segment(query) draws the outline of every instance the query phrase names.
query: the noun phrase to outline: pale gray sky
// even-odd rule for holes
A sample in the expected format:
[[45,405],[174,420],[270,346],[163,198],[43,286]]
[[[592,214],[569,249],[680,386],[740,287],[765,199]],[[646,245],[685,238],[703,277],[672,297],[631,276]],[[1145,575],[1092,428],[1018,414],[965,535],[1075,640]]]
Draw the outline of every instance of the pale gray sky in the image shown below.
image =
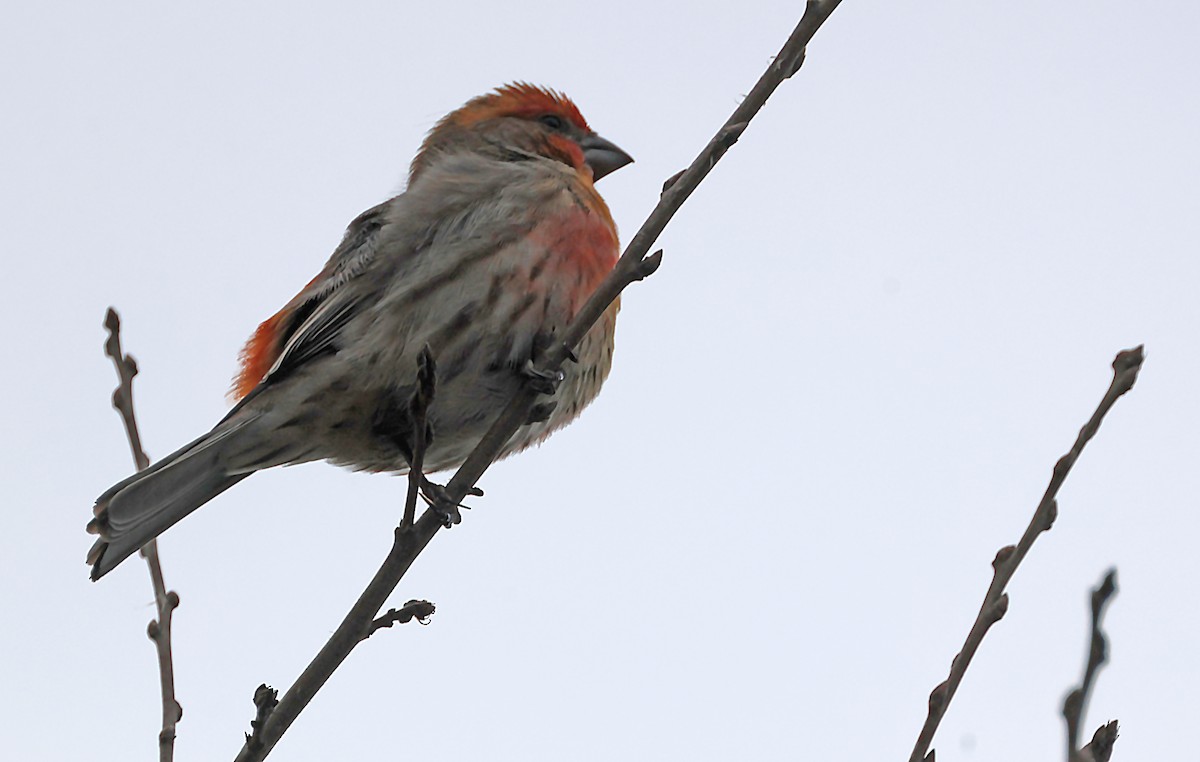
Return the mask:
[[[485,475],[486,496],[459,527],[436,538],[395,596],[436,602],[434,624],[382,631],[352,655],[277,748],[274,760],[358,759],[387,750],[425,760],[907,759],[927,702],[974,617],[997,548],[1019,537],[1052,470],[1108,384],[1113,354],[1143,341],[1149,357],[1137,388],[1118,405],[1061,493],[1061,516],[1014,578],[1008,616],[986,640],[939,733],[939,760],[1062,759],[1061,698],[1083,667],[1089,588],[1115,563],[1121,588],[1108,617],[1113,663],[1102,672],[1086,727],[1119,717],[1118,760],[1184,759],[1193,747],[1200,663],[1197,602],[1200,171],[1200,6],[1189,2],[889,3],[846,0],[811,45],[805,69],[780,91],[661,238],[666,260],[657,276],[626,293],[613,374],[600,400],[570,429]],[[318,270],[355,214],[397,191],[422,134],[444,113],[493,86],[522,79],[565,90],[597,129],[638,159],[600,185],[627,238],[654,204],[662,180],[687,164],[753,83],[799,18],[803,3],[404,4],[10,3],[0,35],[0,246],[10,271],[2,318],[10,330],[4,386],[7,537],[3,557],[0,700],[6,759],[154,759],[159,716],[148,575],[136,560],[94,585],[83,562],[92,498],[131,470],[124,434],[107,403],[115,378],[101,351],[103,309],[116,304],[142,371],[136,388],[147,451],[161,457],[218,420],[241,342]],[[255,475],[169,532],[160,543],[169,583],[183,598],[175,620],[180,762],[233,758],[252,717],[251,693],[261,681],[286,688],[332,631],[386,553],[403,498],[401,482],[318,464]]]

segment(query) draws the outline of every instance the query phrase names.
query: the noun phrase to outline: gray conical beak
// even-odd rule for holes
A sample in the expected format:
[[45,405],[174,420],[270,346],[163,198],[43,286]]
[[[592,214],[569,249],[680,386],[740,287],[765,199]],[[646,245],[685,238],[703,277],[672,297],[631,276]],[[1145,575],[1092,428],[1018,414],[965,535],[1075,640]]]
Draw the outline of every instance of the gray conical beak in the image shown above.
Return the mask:
[[585,160],[593,171],[593,179],[598,180],[616,170],[634,161],[631,156],[614,144],[592,132],[580,141],[580,145],[583,150]]

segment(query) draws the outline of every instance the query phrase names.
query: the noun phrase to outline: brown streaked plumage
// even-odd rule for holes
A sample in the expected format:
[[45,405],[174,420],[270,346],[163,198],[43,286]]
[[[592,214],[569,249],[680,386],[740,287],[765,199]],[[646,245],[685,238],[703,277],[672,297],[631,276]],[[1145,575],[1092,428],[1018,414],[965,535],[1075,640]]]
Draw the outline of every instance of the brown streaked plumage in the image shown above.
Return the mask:
[[[593,181],[632,160],[620,149],[596,135],[570,100],[550,90],[517,83],[472,100],[436,124],[411,165],[408,190],[357,217],[321,273],[275,315],[263,322],[245,346],[232,393],[240,402],[212,431],[148,469],[115,485],[98,499],[89,530],[100,535],[87,558],[97,579],[143,544],[216,495],[259,469],[322,459],[358,470],[406,473],[410,454],[405,415],[421,348],[429,344],[438,363],[438,390],[428,414],[435,435],[424,460],[430,472],[461,464],[506,400],[525,382],[524,372],[538,350],[562,331],[619,256],[615,224]],[[505,455],[527,447],[569,422],[594,398],[610,369],[617,304],[613,305],[582,341],[550,401],[557,404],[548,419],[522,427],[506,447]]]

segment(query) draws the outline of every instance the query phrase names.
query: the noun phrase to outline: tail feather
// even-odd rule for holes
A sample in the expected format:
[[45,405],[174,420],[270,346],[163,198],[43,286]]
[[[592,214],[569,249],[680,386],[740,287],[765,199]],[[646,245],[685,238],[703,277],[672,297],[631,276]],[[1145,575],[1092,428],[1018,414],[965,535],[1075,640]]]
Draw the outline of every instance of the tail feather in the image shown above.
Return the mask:
[[223,461],[222,452],[230,441],[229,437],[241,429],[242,425],[226,426],[218,428],[148,468],[118,483],[98,498],[94,509],[95,517],[88,525],[88,531],[100,536],[89,552],[87,562],[92,565],[91,578],[97,580],[138,549],[214,497],[248,476],[252,471],[229,473]]

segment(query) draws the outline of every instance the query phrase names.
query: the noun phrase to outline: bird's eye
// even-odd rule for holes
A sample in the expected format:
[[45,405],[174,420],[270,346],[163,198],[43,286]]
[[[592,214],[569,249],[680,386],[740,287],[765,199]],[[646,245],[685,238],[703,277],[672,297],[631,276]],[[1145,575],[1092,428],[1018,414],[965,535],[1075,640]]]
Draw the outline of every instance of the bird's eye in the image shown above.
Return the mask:
[[550,129],[556,131],[563,131],[566,127],[565,121],[559,116],[555,114],[547,114],[540,117],[539,121]]

